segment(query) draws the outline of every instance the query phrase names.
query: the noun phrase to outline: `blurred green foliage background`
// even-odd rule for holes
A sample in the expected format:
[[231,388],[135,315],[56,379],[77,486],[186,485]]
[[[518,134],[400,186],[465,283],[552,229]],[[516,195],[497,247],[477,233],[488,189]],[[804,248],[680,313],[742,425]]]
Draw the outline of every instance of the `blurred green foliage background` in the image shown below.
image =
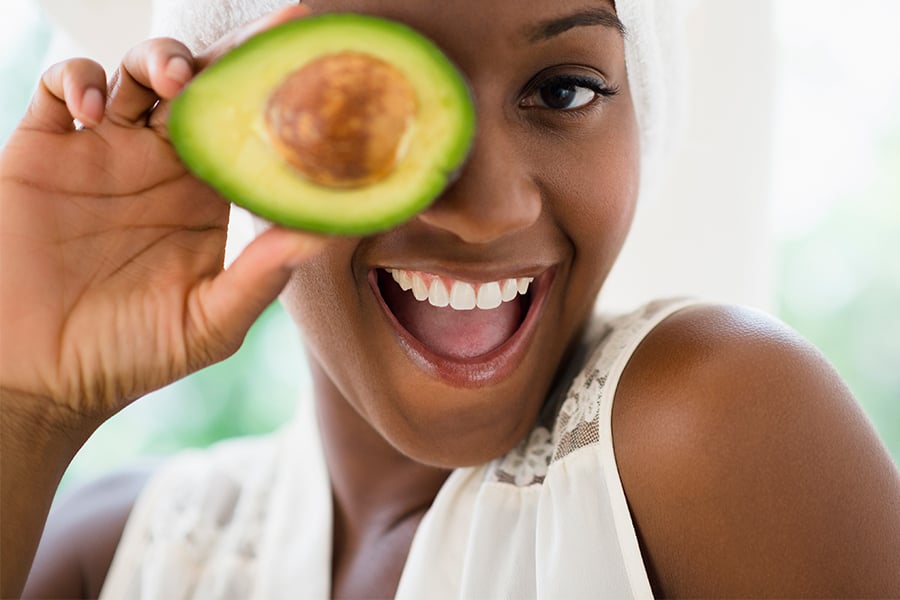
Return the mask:
[[[805,229],[782,238],[777,251],[777,311],[779,316],[818,346],[842,374],[875,425],[896,461],[900,465],[900,108],[892,120],[883,124],[872,177]],[[303,350],[294,325],[277,303],[268,309],[251,330],[242,349],[230,359],[176,383],[134,404],[102,427],[85,446],[67,473],[64,486],[141,457],[164,455],[185,447],[202,447],[222,438],[267,432],[288,420],[307,381]],[[6,49],[0,60],[0,143],[5,139],[25,110],[51,38],[51,26],[39,16],[23,24],[15,49]]]
[[897,116],[885,131],[874,170],[876,174],[867,187],[838,203],[810,230],[781,244],[778,255],[777,296],[779,316],[803,334],[824,352],[848,383],[888,446],[896,463],[900,465],[900,111],[898,107]]

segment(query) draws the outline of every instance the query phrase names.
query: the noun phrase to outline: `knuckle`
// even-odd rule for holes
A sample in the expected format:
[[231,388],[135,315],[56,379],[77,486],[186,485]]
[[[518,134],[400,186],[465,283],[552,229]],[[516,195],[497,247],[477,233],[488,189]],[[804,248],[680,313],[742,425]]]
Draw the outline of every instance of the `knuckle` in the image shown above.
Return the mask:
[[104,69],[97,61],[89,58],[79,57],[71,60],[70,62],[73,63],[73,67],[88,72],[92,71],[96,72]]
[[106,77],[103,67],[95,61],[87,58],[73,58],[54,64],[44,74],[42,80],[52,88],[61,88],[70,89],[69,86],[75,85],[85,82],[100,85]]
[[48,67],[44,72],[44,77],[59,71],[65,67],[65,65],[70,61],[68,60],[65,61],[55,62]]
[[65,62],[65,71],[67,75],[83,77],[84,76],[92,76],[102,72],[104,68],[95,61],[88,58],[73,58]]
[[145,41],[145,47],[147,54],[154,56],[166,53],[171,46],[171,40],[168,38],[153,38]]
[[176,54],[188,57],[192,55],[187,47],[179,41],[170,37],[158,37],[148,40],[148,47],[151,52],[158,55],[167,55]]
[[182,56],[191,61],[193,57],[189,49],[176,39],[168,37],[158,37],[145,40],[130,50],[125,56],[121,64],[120,69],[129,74],[136,74],[145,79],[157,69],[165,65],[169,58],[174,55]]

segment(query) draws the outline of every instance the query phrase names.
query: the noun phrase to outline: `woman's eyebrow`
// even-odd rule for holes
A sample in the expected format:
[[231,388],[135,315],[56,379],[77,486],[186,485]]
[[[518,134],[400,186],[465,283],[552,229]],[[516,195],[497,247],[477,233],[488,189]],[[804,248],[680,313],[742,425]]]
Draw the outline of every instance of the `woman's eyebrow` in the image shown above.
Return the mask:
[[625,27],[614,13],[602,8],[592,8],[581,10],[575,13],[561,17],[546,20],[528,28],[526,35],[529,41],[533,43],[549,39],[573,28],[583,26],[604,26],[617,30],[621,35],[625,36]]

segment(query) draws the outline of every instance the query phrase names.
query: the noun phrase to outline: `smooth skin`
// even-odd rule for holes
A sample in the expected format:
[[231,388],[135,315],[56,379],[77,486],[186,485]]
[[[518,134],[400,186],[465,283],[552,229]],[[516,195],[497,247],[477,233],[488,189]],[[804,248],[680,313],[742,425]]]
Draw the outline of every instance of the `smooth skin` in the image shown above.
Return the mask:
[[[245,33],[221,43],[207,57],[192,57],[173,40],[152,41],[130,53],[103,116],[83,90],[103,83],[97,65],[71,61],[49,71],[28,116],[0,157],[0,331],[0,362],[3,390],[3,597],[16,595],[26,577],[50,501],[64,467],[90,432],[128,401],[232,352],[259,311],[278,293],[305,336],[312,362],[317,410],[334,496],[333,596],[388,597],[394,594],[415,529],[452,467],[488,461],[512,447],[528,432],[626,237],[636,201],[639,153],[621,34],[609,25],[583,22],[547,37],[547,24],[590,7],[613,12],[612,2],[491,2],[422,3],[415,0],[310,2],[311,10],[352,10],[386,16],[408,23],[436,40],[469,77],[480,113],[474,152],[458,180],[427,212],[392,231],[367,238],[324,241],[277,228],[258,238],[230,270],[221,272],[227,205],[181,170],[165,140],[162,108],[141,123],[157,98],[171,98],[185,78],[164,75],[172,56],[184,57],[194,72]],[[704,305],[678,312],[649,335],[631,360],[618,389],[612,424],[620,473],[656,595],[675,597],[900,597],[900,475],[846,388],[822,356],[779,322],[747,309]],[[548,300],[524,357],[511,372],[488,377],[479,389],[456,386],[420,368],[399,345],[368,283],[371,269],[394,266],[488,280],[519,269],[554,269]],[[128,513],[148,473],[113,476],[77,493],[53,511],[25,593],[26,597],[95,597]],[[618,92],[575,111],[550,110],[530,83],[557,74],[597,75]],[[110,146],[118,159],[91,173],[99,152]],[[304,16],[304,9],[288,9],[253,27]],[[72,115],[96,127],[76,132],[67,125]],[[47,164],[83,165],[61,173]]]

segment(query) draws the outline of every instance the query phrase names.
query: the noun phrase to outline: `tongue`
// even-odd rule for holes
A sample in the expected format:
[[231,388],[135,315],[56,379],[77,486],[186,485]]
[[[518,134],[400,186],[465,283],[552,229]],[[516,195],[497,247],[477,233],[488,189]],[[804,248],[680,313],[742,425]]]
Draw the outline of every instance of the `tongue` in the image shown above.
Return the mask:
[[404,292],[394,281],[388,280],[380,287],[386,302],[402,326],[434,353],[450,358],[465,359],[480,356],[500,346],[513,335],[521,323],[522,311],[520,299],[502,303],[500,307],[488,310],[475,309],[464,311],[455,310],[449,307],[441,308],[434,307],[426,301],[422,302],[416,300],[411,292]]

